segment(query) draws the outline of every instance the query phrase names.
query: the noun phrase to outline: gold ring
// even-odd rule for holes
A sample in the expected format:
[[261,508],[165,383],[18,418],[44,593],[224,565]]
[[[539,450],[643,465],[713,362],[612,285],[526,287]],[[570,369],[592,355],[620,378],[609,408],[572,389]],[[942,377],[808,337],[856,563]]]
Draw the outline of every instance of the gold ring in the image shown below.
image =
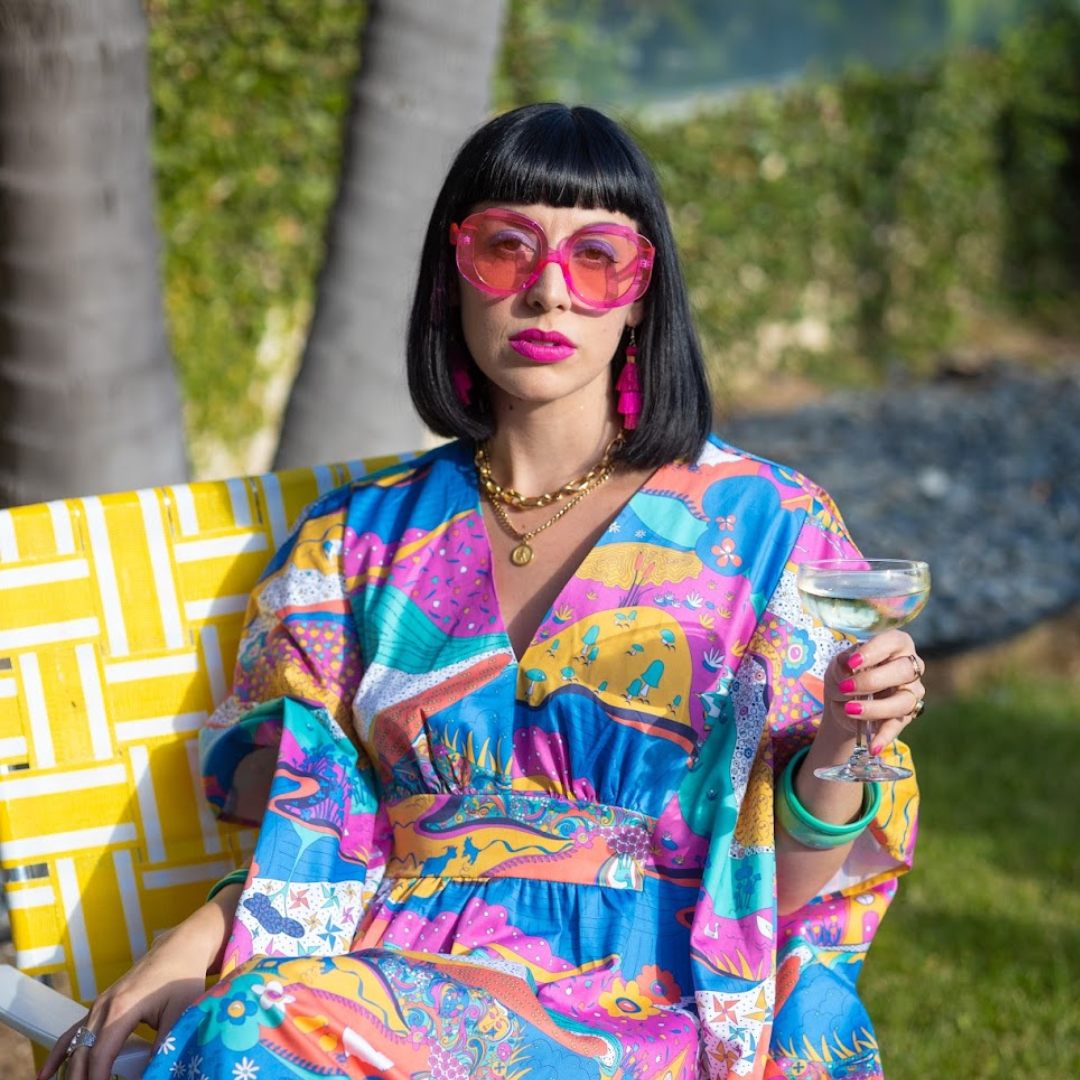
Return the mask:
[[916,699],[915,705],[912,711],[912,718],[916,719],[921,716],[925,708],[925,699]]
[[912,664],[913,670],[913,681],[920,679],[923,672],[919,669],[918,659],[915,654],[910,654],[908,657]]

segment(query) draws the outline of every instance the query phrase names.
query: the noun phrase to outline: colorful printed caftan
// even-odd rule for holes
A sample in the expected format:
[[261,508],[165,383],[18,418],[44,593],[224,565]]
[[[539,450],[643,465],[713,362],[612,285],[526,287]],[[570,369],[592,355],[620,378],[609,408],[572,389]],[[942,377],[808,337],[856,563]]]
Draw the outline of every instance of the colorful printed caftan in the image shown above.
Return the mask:
[[810,735],[828,658],[847,643],[813,626],[798,602],[793,571],[799,561],[853,551],[828,497],[799,475],[712,441],[695,464],[663,467],[631,499],[561,593],[523,657],[515,658],[500,615],[470,446],[454,444],[328,495],[311,507],[258,586],[238,658],[235,691],[202,733],[209,799],[225,814],[237,812],[236,764],[254,747],[277,747],[273,790],[225,959],[228,975],[179,1021],[147,1074],[252,1080],[291,1076],[578,1078],[873,1077],[880,1075],[875,1038],[853,987],[865,951],[912,852],[916,795],[912,781],[886,787],[879,814],[825,894],[788,919],[776,916],[773,835],[773,775]]

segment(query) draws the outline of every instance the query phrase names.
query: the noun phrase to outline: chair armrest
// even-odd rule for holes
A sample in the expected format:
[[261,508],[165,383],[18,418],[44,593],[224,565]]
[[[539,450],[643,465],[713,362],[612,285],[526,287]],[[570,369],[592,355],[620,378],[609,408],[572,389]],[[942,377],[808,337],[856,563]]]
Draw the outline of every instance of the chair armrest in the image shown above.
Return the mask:
[[[87,1014],[84,1006],[14,968],[5,964],[0,966],[0,1022],[17,1031],[39,1046],[51,1048],[62,1034]],[[152,1055],[152,1045],[140,1036],[130,1036],[113,1067],[113,1075],[124,1080],[138,1080],[146,1064]]]

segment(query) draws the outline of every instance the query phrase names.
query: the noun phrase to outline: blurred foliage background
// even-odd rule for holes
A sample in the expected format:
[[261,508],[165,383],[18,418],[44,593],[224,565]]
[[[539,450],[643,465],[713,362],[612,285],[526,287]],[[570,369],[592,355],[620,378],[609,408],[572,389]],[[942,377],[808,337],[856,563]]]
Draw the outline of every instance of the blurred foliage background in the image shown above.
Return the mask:
[[[945,356],[998,349],[1017,334],[1076,336],[1080,270],[1080,6],[1070,0],[926,0],[904,5],[815,0],[795,9],[772,0],[753,7],[696,0],[660,5],[636,0],[511,0],[494,100],[497,109],[551,97],[599,104],[632,127],[657,165],[673,217],[694,306],[721,401],[753,400],[753,390],[781,374],[831,385],[877,381],[898,368],[916,375],[931,373]],[[262,467],[306,329],[338,167],[341,129],[365,10],[359,0],[149,0],[158,181],[168,317],[183,387],[196,470],[205,475]]]
[[151,86],[155,116],[154,157],[163,248],[165,304],[185,403],[187,429],[196,473],[222,475],[265,467],[274,445],[258,438],[268,419],[276,422],[287,396],[312,309],[326,223],[337,186],[342,130],[352,76],[357,65],[364,4],[353,0],[148,0]]

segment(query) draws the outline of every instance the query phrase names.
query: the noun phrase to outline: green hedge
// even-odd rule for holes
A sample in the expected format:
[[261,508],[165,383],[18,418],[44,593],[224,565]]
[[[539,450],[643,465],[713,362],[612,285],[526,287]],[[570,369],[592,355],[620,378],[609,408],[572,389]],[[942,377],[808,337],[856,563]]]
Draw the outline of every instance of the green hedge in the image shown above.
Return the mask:
[[[673,216],[699,325],[720,384],[779,368],[835,382],[873,379],[894,362],[922,370],[963,339],[973,315],[986,312],[1068,321],[1080,283],[1080,10],[1065,2],[1056,12],[1012,32],[995,51],[959,47],[917,72],[850,71],[839,77],[747,92],[690,119],[662,123],[628,117],[657,164]],[[217,448],[243,449],[284,387],[310,312],[326,220],[336,187],[341,129],[364,10],[356,0],[150,0],[151,70],[167,307],[198,469],[230,468],[234,460],[213,461]],[[512,4],[499,104],[512,105],[530,79],[506,79],[507,67],[528,75],[524,60],[550,26]]]
[[746,95],[730,108],[643,136],[658,166],[673,212],[692,300],[710,352],[734,367],[794,368],[825,377],[860,378],[893,359],[918,366],[955,339],[963,309],[994,294],[1003,227],[1001,189],[993,158],[994,105],[985,88],[990,58],[965,54],[929,76],[889,76],[869,71],[853,72],[837,83]]
[[290,370],[309,318],[329,207],[336,191],[343,122],[365,6],[355,0],[275,0],[150,0],[148,6],[159,218],[164,250],[165,301],[187,414],[196,471],[228,471],[248,464],[220,451],[241,451],[263,423],[280,373]]
[[975,319],[1020,314],[1074,325],[1080,285],[1080,183],[1080,13],[1072,7],[1011,34],[999,50],[958,49],[923,71],[903,73],[851,70],[836,81],[757,91],[682,123],[642,127],[639,134],[657,165],[674,218],[694,307],[709,351],[721,375],[737,378],[740,369],[787,368],[833,382],[873,379],[897,363],[919,373],[962,340]]

